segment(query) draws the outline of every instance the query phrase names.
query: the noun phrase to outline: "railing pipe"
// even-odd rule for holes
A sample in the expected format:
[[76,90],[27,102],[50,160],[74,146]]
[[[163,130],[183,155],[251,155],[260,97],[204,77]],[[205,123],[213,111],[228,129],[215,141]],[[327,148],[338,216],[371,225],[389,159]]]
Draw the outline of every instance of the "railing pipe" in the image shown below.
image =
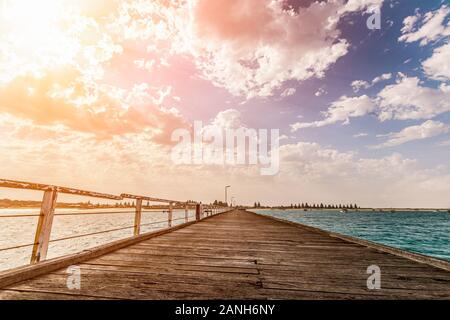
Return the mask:
[[68,194],[80,196],[85,196],[90,197],[107,199],[114,200],[122,200],[123,198],[119,196],[112,195],[95,192],[82,190],[71,188],[50,185],[24,182],[0,179],[0,186],[2,187],[18,189],[33,190],[43,191],[47,191],[56,189],[56,192],[64,194]]
[[158,198],[143,196],[127,194],[121,194],[121,198],[134,199],[141,199],[147,201],[165,203],[169,203],[181,204],[185,202],[172,200]]
[[[225,208],[210,205],[205,207],[201,203],[197,203],[190,201],[177,201],[151,197],[123,194],[119,196],[88,191],[51,185],[24,182],[0,179],[0,187],[20,189],[44,191],[44,193],[34,240],[30,263],[35,264],[40,262],[46,260],[50,240],[54,216],[58,216],[55,212],[58,194],[69,194],[79,196],[83,196],[113,200],[136,199],[134,226],[134,236],[141,234],[142,206],[143,201],[169,203],[168,220],[168,226],[172,227],[174,220],[183,220],[183,218],[173,220],[173,205],[184,206],[185,212],[184,221],[187,223],[189,219],[189,205],[195,204],[195,215],[196,221],[200,221],[204,216],[204,207],[206,211],[206,216],[210,216],[216,213],[223,213]],[[88,235],[77,235],[77,236],[58,239],[52,241],[58,241],[75,238]],[[131,228],[127,227],[106,231],[108,232]],[[108,214],[101,212],[99,213],[89,213],[92,214]],[[30,244],[17,247],[32,246]],[[72,215],[79,215],[79,213],[75,213]],[[58,214],[61,215],[71,215],[69,214]],[[101,233],[97,232],[90,235]]]

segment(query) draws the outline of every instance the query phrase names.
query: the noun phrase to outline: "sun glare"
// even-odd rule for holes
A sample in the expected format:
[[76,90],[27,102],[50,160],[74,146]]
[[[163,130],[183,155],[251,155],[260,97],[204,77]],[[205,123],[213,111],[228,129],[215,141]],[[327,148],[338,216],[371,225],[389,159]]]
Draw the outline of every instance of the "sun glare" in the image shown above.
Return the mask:
[[[0,43],[5,52],[9,52],[9,73],[13,73],[20,74],[20,70],[35,74],[39,74],[43,69],[63,63],[67,63],[73,57],[74,41],[66,31],[68,13],[67,6],[69,0],[41,0],[37,1],[31,0],[0,0],[1,5],[0,26]],[[2,77],[8,79],[8,75],[3,74]]]
[[27,32],[31,37],[42,32],[51,31],[51,28],[61,13],[62,8],[61,3],[63,1],[45,0],[34,1],[26,0],[19,0],[7,1],[3,0],[2,9],[3,12],[2,17],[7,29],[16,32]]

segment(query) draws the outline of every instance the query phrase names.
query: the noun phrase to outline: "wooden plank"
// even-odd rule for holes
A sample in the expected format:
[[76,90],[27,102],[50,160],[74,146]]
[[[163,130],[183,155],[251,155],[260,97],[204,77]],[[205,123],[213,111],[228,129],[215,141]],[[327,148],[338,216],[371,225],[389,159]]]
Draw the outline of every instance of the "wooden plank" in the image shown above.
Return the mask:
[[[340,269],[329,272],[325,270],[318,272],[311,271],[292,274],[282,274],[274,273],[258,275],[258,273],[249,273],[244,268],[238,269],[241,272],[223,272],[223,270],[218,269],[206,272],[209,269],[204,268],[200,270],[196,270],[190,266],[183,268],[165,265],[141,266],[125,265],[113,266],[105,264],[83,264],[79,265],[82,275],[91,274],[114,274],[121,273],[125,276],[129,274],[142,275],[141,279],[145,279],[147,275],[158,276],[158,280],[165,282],[172,282],[181,279],[195,279],[194,282],[199,278],[211,284],[216,281],[221,281],[223,285],[232,284],[236,282],[241,283],[262,283],[278,281],[313,285],[317,284],[322,285],[332,285],[335,287],[358,287],[367,290],[366,286],[367,274],[361,270],[347,270],[343,272]],[[420,277],[413,277],[405,278],[400,276],[388,274],[383,271],[383,289],[421,290],[431,289],[436,292],[444,294],[450,295],[450,280],[444,282],[431,279],[424,279]],[[61,270],[52,274],[66,275],[65,270]]]
[[[258,293],[258,289],[261,289],[261,285],[243,284],[236,282],[229,285],[221,285],[220,281],[213,282],[190,279],[180,279],[169,281],[169,277],[162,282],[158,276],[149,277],[145,277],[129,274],[125,276],[122,274],[109,274],[91,275],[83,275],[81,282],[81,288],[77,293],[86,296],[97,296],[110,297],[122,299],[159,299],[160,292],[166,293],[182,293],[191,297],[199,296],[207,298],[211,296],[228,298],[237,297],[247,297],[262,298],[263,296]],[[75,292],[67,288],[66,283],[67,276],[50,275],[46,275],[25,283],[19,284],[9,289],[27,291],[32,290],[36,290],[48,292],[59,292],[65,294],[72,294]]]
[[[283,278],[284,275],[293,276],[299,275],[303,276],[310,273],[314,274],[329,273],[326,276],[341,274],[347,278],[363,277],[367,278],[367,265],[345,264],[335,264],[331,261],[324,263],[313,263],[310,261],[301,263],[285,265],[281,264],[265,264],[257,263],[256,267],[262,276],[276,274]],[[420,268],[413,268],[401,267],[394,265],[386,265],[386,262],[382,261],[379,266],[383,276],[395,276],[401,279],[405,279],[420,278],[427,281],[449,282],[450,280],[448,273],[437,269],[433,270]]]
[[278,289],[282,290],[285,289],[292,290],[322,292],[346,294],[361,295],[373,295],[378,296],[381,298],[386,298],[390,297],[398,299],[449,299],[449,295],[448,291],[443,291],[437,290],[435,291],[425,290],[421,287],[402,289],[392,289],[383,287],[379,290],[370,290],[366,287],[353,285],[332,283],[323,284],[315,282],[313,283],[304,283],[293,281],[263,281],[263,287],[269,289]]
[[182,264],[171,264],[163,263],[159,264],[136,263],[132,261],[112,260],[102,260],[102,258],[98,258],[90,261],[84,264],[85,266],[94,267],[98,266],[101,267],[115,267],[120,268],[120,267],[136,269],[144,269],[150,272],[166,272],[168,271],[175,272],[179,270],[198,273],[202,274],[207,273],[218,274],[216,273],[225,274],[231,274],[232,277],[234,274],[243,275],[250,274],[257,275],[261,273],[256,267],[232,266],[220,266],[206,265],[190,264],[186,263]]
[[[450,299],[450,272],[428,264],[424,261],[416,261],[369,246],[299,226],[236,210],[231,213],[210,217],[187,227],[135,242],[91,259],[84,260],[80,265],[82,277],[82,291],[73,292],[66,288],[66,269],[54,269],[52,273],[8,287],[5,296],[11,296],[12,292],[25,292],[31,297],[44,294],[70,296],[79,295],[80,299],[89,298],[146,299]],[[373,263],[381,267],[382,290],[368,290],[367,285],[367,267]]]
[[201,220],[201,216],[202,206],[201,204],[196,204],[196,214],[195,212],[196,221],[200,221]]
[[169,203],[168,220],[168,226],[171,227],[172,227],[173,219],[173,203],[171,202]]
[[2,290],[0,293],[0,300],[110,300],[114,298],[110,297],[106,297],[100,298],[102,297],[83,296],[78,294],[66,294],[46,292],[21,291],[21,290]]
[[143,264],[151,264],[164,263],[172,265],[173,264],[188,264],[192,265],[215,266],[224,266],[247,267],[255,267],[256,260],[246,259],[229,259],[217,257],[189,257],[188,255],[180,256],[157,255],[147,254],[135,254],[131,255],[127,253],[119,253],[115,252],[101,257],[106,260],[110,259],[115,260],[119,260]]
[[[202,274],[186,272],[148,272],[148,269],[124,267],[112,267],[108,268],[102,267],[96,267],[81,265],[81,276],[82,282],[95,281],[98,279],[110,278],[119,281],[135,281],[138,283],[152,283],[173,284],[175,288],[179,283],[186,284],[207,284],[211,286],[237,286],[253,288],[254,287],[261,287],[260,281],[257,275],[251,274],[246,274],[239,277],[228,274],[222,275],[218,273],[213,274],[209,273]],[[59,282],[63,282],[67,280],[67,272],[63,270],[52,273],[45,277],[50,281]]]

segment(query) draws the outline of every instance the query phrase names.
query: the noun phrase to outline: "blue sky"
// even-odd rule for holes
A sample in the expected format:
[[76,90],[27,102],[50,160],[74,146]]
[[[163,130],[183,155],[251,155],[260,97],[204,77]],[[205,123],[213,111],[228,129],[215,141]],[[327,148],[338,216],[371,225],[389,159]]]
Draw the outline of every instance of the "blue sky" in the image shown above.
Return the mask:
[[[436,142],[450,139],[449,133],[421,141],[415,141],[392,148],[374,150],[367,147],[380,142],[375,136],[398,131],[408,126],[417,125],[423,122],[422,120],[392,120],[381,122],[373,115],[352,119],[350,125],[333,124],[327,127],[304,129],[292,134],[287,126],[296,121],[297,116],[302,116],[304,121],[313,121],[321,118],[320,112],[326,111],[329,105],[343,95],[356,96],[351,87],[352,82],[358,80],[370,81],[381,74],[392,73],[393,78],[363,91],[365,95],[376,95],[385,85],[395,83],[395,76],[399,71],[408,76],[418,76],[426,86],[437,87],[441,82],[427,78],[422,71],[421,63],[432,55],[434,49],[442,45],[446,41],[443,37],[423,47],[416,43],[407,43],[399,42],[404,19],[418,12],[425,13],[439,9],[445,1],[385,1],[382,10],[382,29],[370,31],[365,27],[368,14],[355,13],[346,18],[340,25],[341,35],[351,43],[351,50],[333,65],[322,79],[312,79],[301,82],[291,81],[283,87],[294,87],[298,90],[295,95],[282,99],[255,99],[238,108],[243,112],[246,122],[256,127],[269,127],[280,126],[284,134],[295,137],[290,141],[312,141],[344,151],[355,150],[367,157],[380,157],[388,155],[394,150],[407,156],[419,159],[424,166],[445,165],[450,157],[450,147],[436,147]],[[450,115],[447,111],[432,119],[450,124]],[[328,94],[318,97],[314,94],[321,88],[325,88]],[[268,114],[265,118],[254,118],[255,113]],[[360,133],[367,133],[368,137],[354,138],[353,136]]]

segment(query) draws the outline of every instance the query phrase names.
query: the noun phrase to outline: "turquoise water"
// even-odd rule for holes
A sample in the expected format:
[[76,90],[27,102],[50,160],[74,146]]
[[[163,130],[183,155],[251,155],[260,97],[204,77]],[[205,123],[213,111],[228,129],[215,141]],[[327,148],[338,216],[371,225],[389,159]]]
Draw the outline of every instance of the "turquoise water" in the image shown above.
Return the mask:
[[413,252],[422,254],[450,261],[450,214],[446,212],[398,212],[394,213],[378,212],[350,212],[346,213],[323,211],[310,211],[306,212],[298,210],[253,210],[256,212],[296,222],[341,234],[355,237]]

